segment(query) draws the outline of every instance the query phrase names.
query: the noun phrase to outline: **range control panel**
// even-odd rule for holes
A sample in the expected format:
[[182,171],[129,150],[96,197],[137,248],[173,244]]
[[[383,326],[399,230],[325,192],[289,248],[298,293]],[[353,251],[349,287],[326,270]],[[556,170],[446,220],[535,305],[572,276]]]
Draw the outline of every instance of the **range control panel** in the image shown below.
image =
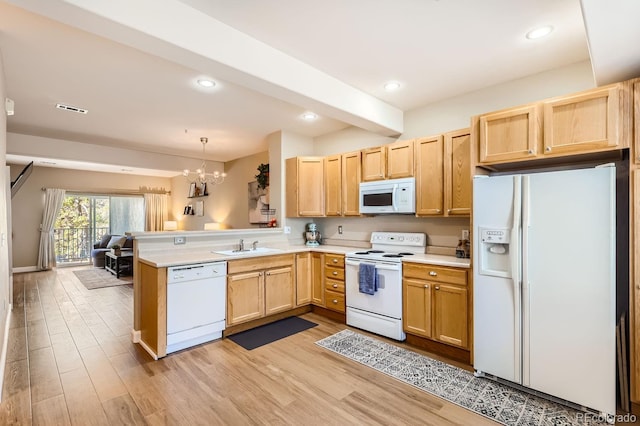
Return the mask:
[[485,243],[509,244],[510,236],[510,230],[506,229],[482,229],[480,237],[482,242]]
[[409,246],[424,247],[426,244],[426,234],[422,233],[408,233],[386,232],[372,232],[370,242],[373,244],[394,245],[403,246]]

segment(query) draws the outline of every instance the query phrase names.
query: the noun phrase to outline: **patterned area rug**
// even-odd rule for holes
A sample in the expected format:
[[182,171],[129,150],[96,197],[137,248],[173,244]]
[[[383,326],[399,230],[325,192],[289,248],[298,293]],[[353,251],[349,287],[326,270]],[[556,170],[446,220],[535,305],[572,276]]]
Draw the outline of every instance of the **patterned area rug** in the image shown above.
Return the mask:
[[520,391],[491,380],[476,377],[470,372],[442,362],[349,330],[344,330],[315,343],[322,347],[377,370],[397,379],[505,425],[553,425],[598,424],[584,422],[582,414],[572,409]]
[[90,290],[100,288],[131,284],[134,282],[131,276],[117,278],[108,271],[100,268],[93,268],[91,269],[86,269],[75,271],[73,271],[76,276],[85,287]]

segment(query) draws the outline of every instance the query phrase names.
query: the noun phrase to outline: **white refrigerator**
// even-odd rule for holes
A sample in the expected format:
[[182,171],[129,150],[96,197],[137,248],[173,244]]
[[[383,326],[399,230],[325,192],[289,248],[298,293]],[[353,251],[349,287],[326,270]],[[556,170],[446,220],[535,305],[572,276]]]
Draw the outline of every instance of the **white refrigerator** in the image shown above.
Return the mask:
[[615,166],[605,166],[596,168],[500,176],[475,176],[473,183],[474,368],[479,375],[488,374],[608,414],[615,414],[616,403],[615,378],[615,282],[616,263]]

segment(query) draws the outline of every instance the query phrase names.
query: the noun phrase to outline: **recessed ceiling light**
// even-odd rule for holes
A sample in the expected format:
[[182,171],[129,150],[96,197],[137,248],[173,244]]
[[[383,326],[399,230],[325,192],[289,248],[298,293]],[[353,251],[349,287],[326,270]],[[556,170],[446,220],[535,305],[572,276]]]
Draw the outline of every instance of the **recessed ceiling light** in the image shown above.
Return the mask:
[[550,34],[553,30],[553,26],[547,25],[548,26],[544,26],[536,28],[530,31],[526,34],[526,38],[529,39],[536,39],[541,38]]
[[214,81],[206,79],[200,79],[196,81],[200,86],[208,88],[213,87],[217,84]]
[[301,117],[305,120],[310,121],[314,120],[318,118],[317,114],[316,114],[312,112],[304,112]]
[[390,81],[384,84],[384,89],[389,92],[397,90],[401,87],[401,84],[399,82],[395,81]]

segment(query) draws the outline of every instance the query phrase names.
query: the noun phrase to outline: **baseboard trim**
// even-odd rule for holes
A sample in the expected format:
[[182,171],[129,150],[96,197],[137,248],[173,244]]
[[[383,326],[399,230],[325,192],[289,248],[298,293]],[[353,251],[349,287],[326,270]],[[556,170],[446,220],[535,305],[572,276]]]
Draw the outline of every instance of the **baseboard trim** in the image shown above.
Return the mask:
[[28,266],[26,267],[16,267],[12,268],[12,272],[15,273],[16,273],[37,272],[41,270],[36,266]]
[[10,324],[11,314],[11,309],[8,309],[6,315],[5,322],[5,326],[4,337],[2,345],[2,350],[0,356],[0,402],[4,401],[3,400],[3,393],[4,375],[6,367],[7,354],[9,341]]
[[311,307],[307,305],[283,312],[236,325],[228,327],[223,331],[223,337],[227,337],[234,334],[274,322],[283,319],[294,316],[298,316],[311,311]]

